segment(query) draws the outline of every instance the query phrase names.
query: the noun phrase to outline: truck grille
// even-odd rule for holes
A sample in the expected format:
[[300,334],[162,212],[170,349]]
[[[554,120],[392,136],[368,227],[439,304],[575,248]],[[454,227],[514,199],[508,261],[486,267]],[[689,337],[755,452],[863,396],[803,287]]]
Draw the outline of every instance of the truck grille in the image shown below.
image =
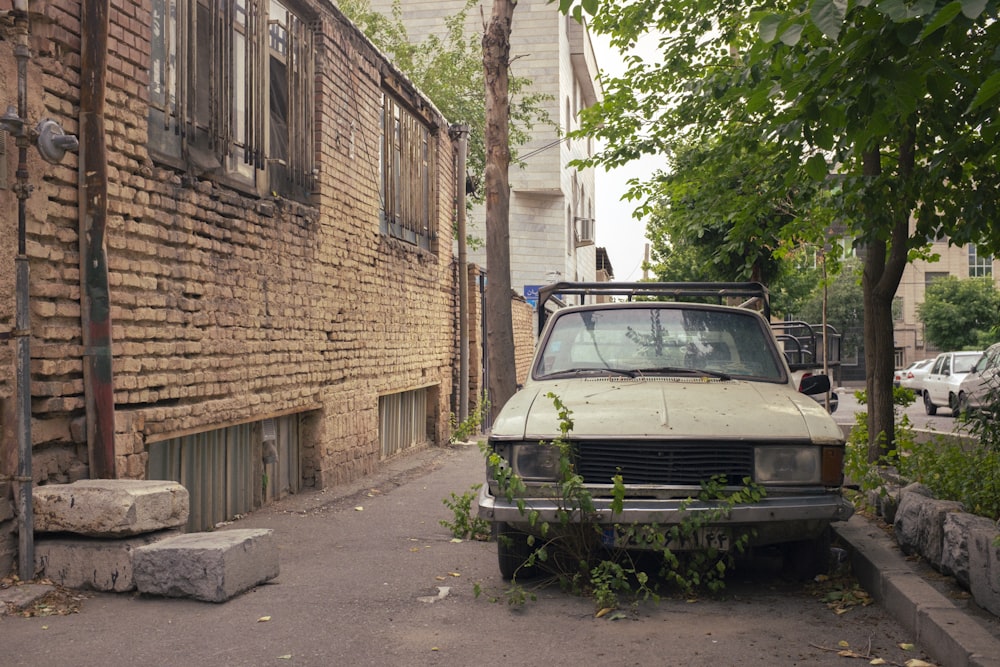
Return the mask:
[[576,441],[574,445],[576,456],[576,469],[586,482],[593,484],[609,484],[613,475],[621,474],[625,484],[670,485],[695,485],[719,475],[725,475],[729,484],[739,484],[743,478],[753,476],[753,444],[744,442],[682,441],[635,442],[621,441]]

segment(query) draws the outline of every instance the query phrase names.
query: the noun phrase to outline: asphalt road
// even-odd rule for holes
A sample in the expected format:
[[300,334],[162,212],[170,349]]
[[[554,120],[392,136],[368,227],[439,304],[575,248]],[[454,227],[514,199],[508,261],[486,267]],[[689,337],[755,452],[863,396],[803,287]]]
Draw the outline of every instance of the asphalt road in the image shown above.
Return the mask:
[[[943,433],[949,433],[957,428],[961,428],[961,424],[952,414],[949,408],[945,407],[938,408],[936,416],[927,415],[920,397],[903,411],[909,418],[914,428],[937,431]],[[859,404],[853,393],[857,387],[837,388],[839,400],[838,408],[834,415],[835,420],[842,424],[854,424],[854,413],[867,409]]]
[[286,666],[291,665],[604,665],[845,665],[839,651],[850,650],[895,664],[925,657],[918,648],[900,648],[912,640],[898,623],[877,605],[852,605],[839,615],[820,599],[835,588],[788,581],[764,563],[735,572],[722,595],[691,600],[673,597],[624,609],[624,618],[596,617],[592,602],[551,587],[536,590],[537,600],[518,608],[506,605],[493,542],[455,542],[439,521],[455,518],[442,501],[452,492],[461,494],[482,478],[483,463],[477,447],[434,448],[397,458],[377,475],[350,486],[295,496],[234,523],[232,527],[273,528],[280,545],[281,574],[276,580],[222,604],[121,594],[90,594],[76,615],[0,618],[0,663],[11,666],[142,667],[204,665]]

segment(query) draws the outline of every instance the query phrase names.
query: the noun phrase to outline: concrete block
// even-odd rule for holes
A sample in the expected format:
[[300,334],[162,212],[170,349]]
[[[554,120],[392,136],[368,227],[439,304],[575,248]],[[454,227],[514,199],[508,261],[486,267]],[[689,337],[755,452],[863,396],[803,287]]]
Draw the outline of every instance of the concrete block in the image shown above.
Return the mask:
[[33,489],[34,528],[36,532],[68,532],[93,537],[117,537],[147,533],[183,526],[188,521],[189,507],[189,494],[183,486],[172,481],[114,480],[81,480],[71,484],[38,486]]
[[971,622],[967,614],[947,602],[946,605],[919,607],[917,612],[918,626],[915,636],[916,642],[927,650],[938,663],[952,667],[971,667],[975,665],[1000,665],[1000,643],[991,632],[977,622]]
[[278,575],[279,569],[277,543],[270,529],[234,529],[215,532],[185,534],[136,549],[133,554],[134,579],[138,590],[143,593],[171,597],[188,597],[209,602],[223,602]]
[[977,529],[996,532],[993,521],[984,517],[962,512],[952,512],[945,515],[943,525],[944,531],[943,540],[942,563],[941,571],[946,574],[951,575],[966,589],[970,590],[969,539],[970,530]]
[[921,491],[912,491],[908,487],[901,492],[901,497],[894,524],[894,531],[901,549],[907,553],[918,553],[936,569],[941,570],[944,535],[944,516],[950,512],[960,512],[964,509],[960,502],[939,500],[925,496]]
[[1000,548],[996,541],[1000,532],[995,526],[976,526],[969,531],[968,550],[970,584],[969,588],[976,603],[981,607],[1000,617]]
[[132,556],[134,549],[181,534],[179,530],[168,530],[117,539],[103,539],[80,537],[55,537],[41,536],[35,541],[36,573],[62,586],[77,589],[88,589],[109,592],[124,592],[134,590]]

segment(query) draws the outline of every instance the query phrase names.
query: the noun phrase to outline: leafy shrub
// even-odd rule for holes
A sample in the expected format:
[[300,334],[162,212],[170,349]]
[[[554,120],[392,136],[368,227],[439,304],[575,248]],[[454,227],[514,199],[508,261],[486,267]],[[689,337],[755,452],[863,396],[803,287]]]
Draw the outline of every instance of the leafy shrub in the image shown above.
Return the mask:
[[[864,492],[875,491],[886,496],[886,472],[894,471],[905,481],[923,483],[938,499],[960,501],[968,512],[994,519],[1000,518],[1000,425],[989,416],[992,411],[971,413],[962,419],[965,429],[972,437],[963,442],[943,436],[917,443],[911,421],[901,410],[914,401],[913,393],[906,389],[896,388],[893,395],[896,408],[896,446],[873,464],[867,461],[868,443],[866,413],[859,412],[849,438],[845,458],[845,473]],[[861,391],[855,393],[862,406],[866,402],[865,392]]]

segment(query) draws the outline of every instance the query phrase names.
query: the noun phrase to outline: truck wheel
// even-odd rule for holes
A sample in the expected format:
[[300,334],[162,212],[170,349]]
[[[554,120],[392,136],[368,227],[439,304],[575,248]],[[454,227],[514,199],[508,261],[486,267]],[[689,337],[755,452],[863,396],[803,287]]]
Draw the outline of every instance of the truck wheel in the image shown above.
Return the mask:
[[929,393],[925,389],[923,399],[926,414],[932,416],[936,414],[937,410],[937,406],[935,406],[931,400]]
[[827,526],[820,535],[813,539],[794,542],[786,545],[784,552],[785,572],[791,572],[799,581],[805,581],[813,579],[819,575],[828,573],[830,569],[832,530]]
[[498,564],[501,575],[504,580],[521,579],[528,579],[537,575],[537,567],[533,565],[529,567],[525,566],[525,562],[535,550],[528,542],[528,535],[512,528],[504,522],[494,522],[492,528],[493,535],[497,544]]

